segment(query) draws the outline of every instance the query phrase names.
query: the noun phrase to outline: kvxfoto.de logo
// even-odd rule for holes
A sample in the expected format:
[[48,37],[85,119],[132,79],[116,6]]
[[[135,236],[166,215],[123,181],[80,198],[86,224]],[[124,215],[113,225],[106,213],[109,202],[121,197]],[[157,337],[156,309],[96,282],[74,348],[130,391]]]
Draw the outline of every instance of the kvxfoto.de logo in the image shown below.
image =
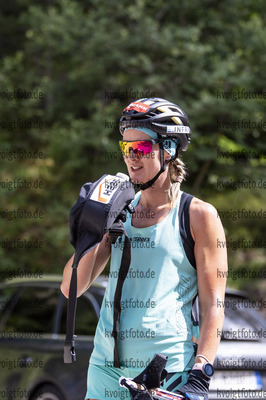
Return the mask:
[[17,270],[7,270],[0,271],[0,278],[4,280],[4,279],[11,280],[15,278],[42,278],[43,276],[43,271],[36,269],[38,270],[28,271],[24,271],[23,269],[19,268],[15,269]]
[[[142,360],[130,358],[130,359],[121,360],[120,363],[120,367],[121,369],[128,368],[133,368],[144,369],[149,364],[151,360],[149,359],[145,362]],[[114,361],[112,361],[105,359],[105,366],[109,367],[113,367],[114,365]]]
[[[149,299],[146,301],[141,300],[137,299],[129,298],[131,299],[122,300],[121,303],[121,309],[123,310],[129,308],[139,309],[146,308],[155,308],[156,304],[154,300]],[[114,300],[109,300],[105,299],[104,306],[108,308],[111,307],[113,307],[115,302]]]
[[217,210],[217,217],[219,217],[223,219],[231,219],[234,221],[238,219],[265,219],[266,217],[266,211],[262,209],[258,210],[259,211],[250,210],[242,208],[242,209],[233,210],[233,209],[223,211],[221,210]]
[[25,89],[18,88],[17,90],[11,90],[7,89],[3,90],[0,90],[0,100],[6,100],[10,101],[17,100],[28,100],[32,99],[36,100],[43,99],[44,97],[44,92],[43,92],[38,89],[36,89],[33,91]]
[[247,299],[240,298],[238,299],[227,299],[223,301],[218,299],[217,300],[217,308],[231,308],[234,310],[241,308],[250,309],[257,309],[266,308],[266,300],[261,299],[257,301],[251,301]]
[[243,178],[239,181],[235,181],[232,179],[226,179],[228,180],[222,179],[217,179],[217,183],[216,186],[218,190],[223,189],[231,189],[235,191],[235,190],[240,189],[265,189],[266,187],[266,180],[260,179],[257,181]]
[[228,91],[216,90],[216,95],[217,99],[223,99],[227,100],[228,99],[234,101],[245,99],[245,100],[260,99],[266,99],[266,91],[264,90],[259,91],[251,90],[244,88],[240,89]]
[[9,161],[18,160],[27,160],[34,159],[32,160],[40,159],[44,159],[45,157],[44,152],[40,151],[37,149],[33,151],[34,150],[30,150],[19,148],[15,148],[17,149],[9,150],[4,150],[0,151],[0,159]]
[[[130,329],[123,330],[119,330],[118,335],[118,339],[122,340],[131,338],[136,339],[154,338],[155,336],[155,331],[148,329],[145,331],[137,329],[130,328]],[[112,337],[112,331],[105,329],[105,337],[110,338]]]
[[250,390],[247,386],[247,388],[243,387],[242,389],[235,389],[223,390],[217,389],[217,396],[218,398],[222,398],[224,400],[227,398],[232,399],[241,399],[239,400],[246,399],[252,399],[257,400],[262,399],[266,399],[266,391],[262,390],[263,389],[257,390]]
[[234,159],[232,160],[243,159],[265,159],[266,157],[266,151],[261,150],[261,151],[254,151],[249,149],[233,150],[227,150],[225,151],[221,150],[218,146],[217,151],[217,158]]
[[7,388],[3,390],[0,390],[0,399],[9,400],[22,399],[29,399],[32,394],[32,391],[29,391],[25,389],[19,387],[16,389],[9,389]]
[[0,360],[0,364],[1,368],[5,368],[9,370],[12,370],[17,368],[21,368],[22,365],[25,368],[43,368],[43,361],[36,359],[32,360],[34,359],[28,358],[30,359],[24,358],[11,358],[13,359],[5,358],[7,359]]
[[0,218],[6,219],[10,221],[16,219],[39,219],[43,218],[44,214],[44,212],[39,210],[40,209],[35,209],[34,211],[23,209],[16,209],[10,210],[6,208],[7,209],[0,209]]
[[223,271],[218,268],[217,269],[217,278],[231,278],[232,280],[241,279],[266,279],[266,271],[265,269],[253,270],[245,269],[243,268],[239,270],[234,270],[230,269],[227,271]]
[[260,240],[258,241],[249,239],[249,240],[244,239],[240,239],[236,240],[231,239],[224,241],[217,239],[217,248],[225,248],[235,250],[242,248],[242,249],[255,248],[266,248],[266,240]]
[[266,369],[266,360],[261,359],[257,360],[258,361],[247,359],[249,358],[241,357],[238,356],[234,358],[217,358],[217,367],[220,368],[225,368],[238,369],[242,368],[249,369]]
[[235,330],[231,328],[228,330],[223,330],[223,331],[217,328],[217,335],[218,337],[222,337],[222,335],[225,339],[240,340],[245,340],[259,339],[266,338],[266,333],[263,329],[255,330],[244,328]]
[[22,179],[18,178],[18,179],[9,180],[7,179],[4,181],[0,181],[0,186],[2,189],[6,189],[9,191],[20,189],[43,189],[44,187],[44,182],[37,179],[33,181],[32,180]]

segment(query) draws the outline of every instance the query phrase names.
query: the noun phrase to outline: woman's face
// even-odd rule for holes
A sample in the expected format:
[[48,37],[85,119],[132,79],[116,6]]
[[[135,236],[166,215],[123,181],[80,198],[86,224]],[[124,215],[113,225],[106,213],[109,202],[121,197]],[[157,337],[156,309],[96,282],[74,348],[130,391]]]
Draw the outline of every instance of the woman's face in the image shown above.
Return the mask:
[[[152,145],[152,152],[142,156],[137,155],[131,150],[128,156],[124,156],[124,160],[126,164],[128,171],[130,177],[133,182],[139,184],[147,182],[151,179],[158,173],[161,168],[159,144]],[[127,129],[124,134],[123,139],[125,141],[151,140],[151,137],[145,133],[136,129]]]

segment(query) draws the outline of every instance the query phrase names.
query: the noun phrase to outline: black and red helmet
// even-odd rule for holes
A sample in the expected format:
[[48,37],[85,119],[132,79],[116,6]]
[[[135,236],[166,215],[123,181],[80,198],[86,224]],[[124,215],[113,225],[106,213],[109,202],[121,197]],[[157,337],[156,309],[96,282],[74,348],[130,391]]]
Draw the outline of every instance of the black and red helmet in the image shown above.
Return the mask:
[[123,135],[125,128],[138,128],[145,127],[151,129],[156,132],[161,139],[176,138],[179,140],[181,150],[186,151],[190,142],[191,132],[189,121],[186,114],[178,105],[161,98],[145,98],[134,101],[124,109],[121,117],[119,126],[121,134]]

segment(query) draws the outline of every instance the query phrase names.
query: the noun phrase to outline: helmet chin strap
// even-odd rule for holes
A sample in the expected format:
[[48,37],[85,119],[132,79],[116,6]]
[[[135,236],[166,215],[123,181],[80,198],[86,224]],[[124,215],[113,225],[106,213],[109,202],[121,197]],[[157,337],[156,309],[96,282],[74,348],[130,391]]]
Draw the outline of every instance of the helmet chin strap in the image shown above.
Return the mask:
[[173,156],[168,160],[165,163],[164,160],[164,150],[163,145],[160,141],[159,145],[160,149],[160,156],[161,168],[159,172],[150,180],[145,183],[135,184],[137,183],[131,182],[135,185],[134,186],[141,190],[145,190],[153,185],[158,178],[165,170],[167,165],[171,160],[175,159],[175,158],[178,151],[177,149],[175,156]]

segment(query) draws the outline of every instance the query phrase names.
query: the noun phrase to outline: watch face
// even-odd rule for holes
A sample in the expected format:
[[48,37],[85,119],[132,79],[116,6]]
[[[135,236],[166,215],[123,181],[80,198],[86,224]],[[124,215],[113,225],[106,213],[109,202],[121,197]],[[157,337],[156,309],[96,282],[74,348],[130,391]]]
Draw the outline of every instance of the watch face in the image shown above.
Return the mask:
[[205,372],[207,376],[211,377],[214,373],[214,369],[212,365],[210,363],[206,363],[204,367],[204,372]]

